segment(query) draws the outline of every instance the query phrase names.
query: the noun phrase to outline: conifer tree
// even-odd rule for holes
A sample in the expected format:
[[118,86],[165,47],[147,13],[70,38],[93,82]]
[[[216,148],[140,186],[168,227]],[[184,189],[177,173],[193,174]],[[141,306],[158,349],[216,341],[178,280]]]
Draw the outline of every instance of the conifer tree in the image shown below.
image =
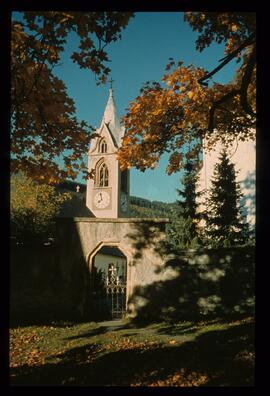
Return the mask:
[[237,173],[233,164],[228,157],[225,148],[221,153],[218,161],[214,168],[214,175],[212,179],[212,186],[210,190],[210,195],[207,203],[205,235],[209,244],[216,247],[223,246],[232,246],[248,242],[249,234],[248,224],[244,222],[240,201],[242,196],[239,183],[236,182],[236,177]]
[[198,233],[197,224],[199,217],[197,206],[197,198],[199,194],[196,190],[196,186],[198,178],[198,160],[188,158],[184,165],[184,175],[182,181],[183,189],[177,189],[177,191],[182,200],[178,200],[178,210],[175,210],[172,217],[172,222],[168,232],[170,243],[174,248],[181,248],[183,249],[193,247],[199,244],[200,238]]

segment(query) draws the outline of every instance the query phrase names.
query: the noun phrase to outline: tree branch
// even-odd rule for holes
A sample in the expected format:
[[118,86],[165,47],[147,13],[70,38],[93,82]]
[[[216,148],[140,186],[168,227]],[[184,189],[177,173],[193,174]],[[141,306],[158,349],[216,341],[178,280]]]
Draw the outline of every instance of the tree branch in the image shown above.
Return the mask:
[[242,81],[240,89],[233,89],[218,100],[214,102],[210,110],[209,115],[209,120],[208,129],[211,133],[215,127],[214,117],[216,109],[223,103],[229,99],[234,97],[238,94],[240,94],[240,103],[244,111],[252,116],[256,116],[248,102],[247,93],[248,87],[251,81],[252,75],[256,62],[256,49],[254,48],[251,54],[247,63],[243,77],[242,76]]
[[252,109],[249,103],[248,104],[247,92],[249,84],[251,83],[252,73],[254,69],[256,62],[256,49],[254,48],[250,56],[246,66],[244,74],[242,78],[241,86],[240,90],[241,90],[240,102],[243,109],[246,113],[251,115],[252,116],[256,116],[256,114]]
[[203,81],[207,80],[215,74],[220,70],[228,63],[240,52],[249,45],[255,43],[255,33],[254,33],[248,37],[238,48],[229,54],[225,57],[219,60],[219,61],[223,61],[222,63],[213,70],[198,80],[199,83],[204,86],[208,86],[208,83]]
[[215,102],[213,104],[209,112],[209,118],[208,129],[211,133],[215,127],[214,117],[216,109],[223,103],[227,101],[228,99],[232,98],[238,94],[241,94],[241,90],[239,89],[233,89],[218,100]]

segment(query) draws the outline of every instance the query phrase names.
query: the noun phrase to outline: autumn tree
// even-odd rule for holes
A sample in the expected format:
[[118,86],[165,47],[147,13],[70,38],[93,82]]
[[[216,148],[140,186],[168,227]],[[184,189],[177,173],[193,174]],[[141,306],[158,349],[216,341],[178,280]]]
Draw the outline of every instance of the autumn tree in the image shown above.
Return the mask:
[[236,172],[233,164],[229,159],[225,150],[223,150],[220,155],[219,160],[214,168],[214,174],[210,190],[209,197],[207,197],[206,208],[206,223],[205,232],[208,243],[212,246],[232,246],[247,243],[249,236],[248,224],[244,221],[240,202],[242,195],[239,183],[236,182]]
[[11,40],[11,165],[12,171],[22,170],[25,174],[42,182],[53,183],[61,181],[66,178],[74,179],[80,170],[86,170],[85,165],[82,159],[90,140],[91,127],[84,121],[78,121],[74,102],[68,95],[64,82],[53,74],[55,67],[60,66],[61,55],[65,48],[71,32],[79,37],[78,49],[71,56],[72,60],[81,68],[85,68],[94,73],[98,83],[104,83],[111,70],[107,65],[109,59],[105,48],[108,44],[121,38],[121,32],[127,24],[133,13],[113,12],[90,12],[92,13],[51,11],[49,12],[23,12],[20,19],[15,15],[12,22]]
[[[126,131],[122,147],[119,152],[119,158],[123,168],[134,166],[143,171],[150,167],[155,167],[164,152],[171,152],[167,169],[168,175],[183,168],[186,144],[196,142],[192,154],[196,157],[201,149],[203,143],[207,142],[206,149],[211,149],[217,140],[222,140],[223,144],[228,144],[237,137],[241,140],[246,140],[254,137],[254,129],[256,121],[256,43],[255,39],[256,23],[255,14],[247,12],[185,12],[184,18],[198,34],[196,45],[197,51],[202,51],[213,42],[225,43],[225,56],[217,67],[210,72],[193,65],[184,66],[182,61],[177,62],[172,59],[166,68],[166,73],[163,77],[162,82],[148,82],[141,88],[141,93],[130,105],[124,120]],[[212,81],[213,76],[229,62],[236,59],[239,63],[239,67],[232,81],[226,84],[222,84]]]
[[70,193],[58,193],[55,188],[56,187],[38,183],[20,172],[11,176],[11,192],[10,196],[11,206],[11,239],[17,243],[43,243],[48,241],[48,238],[53,237],[54,233],[55,217],[59,212],[62,204],[71,198]]

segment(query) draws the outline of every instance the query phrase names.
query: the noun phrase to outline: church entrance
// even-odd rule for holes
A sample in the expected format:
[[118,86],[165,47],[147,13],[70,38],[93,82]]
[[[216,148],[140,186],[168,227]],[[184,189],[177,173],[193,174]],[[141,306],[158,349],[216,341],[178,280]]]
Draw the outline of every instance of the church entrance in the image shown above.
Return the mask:
[[91,283],[91,309],[93,318],[96,320],[101,320],[120,319],[124,317],[126,313],[127,269],[127,258],[118,247],[112,246],[102,246],[92,260]]

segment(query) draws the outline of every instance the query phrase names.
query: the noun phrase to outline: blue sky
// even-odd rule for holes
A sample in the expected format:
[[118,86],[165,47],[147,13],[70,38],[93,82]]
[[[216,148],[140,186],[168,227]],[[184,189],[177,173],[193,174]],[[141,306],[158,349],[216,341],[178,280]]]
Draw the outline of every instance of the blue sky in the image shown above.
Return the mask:
[[[184,65],[191,64],[203,67],[209,71],[217,65],[220,58],[224,57],[224,45],[213,44],[201,53],[195,50],[195,42],[197,35],[183,19],[183,12],[137,12],[123,32],[121,40],[111,44],[107,48],[110,60],[109,66],[112,70],[111,75],[115,81],[113,85],[114,96],[119,116],[122,117],[125,113],[129,103],[137,97],[143,83],[150,80],[160,81],[165,72],[165,68],[170,57],[183,61]],[[62,65],[55,68],[55,74],[65,81],[69,94],[76,104],[78,120],[86,120],[89,124],[99,127],[108,98],[109,84],[97,86],[93,73],[87,70],[80,69],[69,57],[76,47],[77,41],[76,37],[71,35],[62,58]],[[140,172],[135,169],[131,169],[131,194],[153,200],[172,202],[178,198],[176,190],[179,186],[181,172],[168,176],[165,172],[168,156],[164,154],[157,169]],[[225,83],[231,80],[236,68],[236,64],[231,62],[215,76],[215,81]],[[78,177],[79,182],[83,181]],[[87,151],[85,159],[87,160]]]

